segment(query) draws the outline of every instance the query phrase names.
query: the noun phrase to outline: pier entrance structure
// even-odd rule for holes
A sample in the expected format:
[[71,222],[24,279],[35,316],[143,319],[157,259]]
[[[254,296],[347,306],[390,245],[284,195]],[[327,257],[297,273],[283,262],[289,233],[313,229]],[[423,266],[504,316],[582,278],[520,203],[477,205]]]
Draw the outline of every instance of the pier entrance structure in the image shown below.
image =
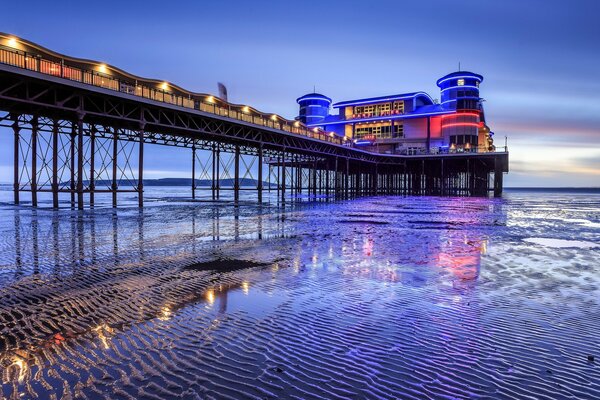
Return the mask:
[[[191,196],[195,197],[197,190],[208,189],[216,201],[224,190],[232,190],[237,201],[242,190],[254,190],[261,202],[264,190],[276,190],[281,202],[300,195],[346,198],[369,195],[487,196],[492,191],[496,197],[501,195],[503,173],[508,172],[508,153],[506,147],[499,151],[426,152],[417,154],[387,154],[359,147],[354,139],[296,120],[288,120],[276,114],[265,113],[246,105],[232,104],[212,95],[190,92],[169,82],[141,78],[109,65],[62,55],[22,39],[0,33],[0,125],[11,128],[14,139],[14,202],[18,205],[25,191],[30,195],[32,205],[37,206],[39,192],[52,192],[53,206],[59,208],[59,196],[68,196],[72,207],[94,206],[95,193],[111,193],[113,206],[117,206],[119,193],[136,192],[143,207],[144,169],[144,148],[150,144],[181,147],[191,149]],[[208,179],[209,187],[197,187],[197,179]],[[248,187],[245,182],[253,182],[254,187]]]

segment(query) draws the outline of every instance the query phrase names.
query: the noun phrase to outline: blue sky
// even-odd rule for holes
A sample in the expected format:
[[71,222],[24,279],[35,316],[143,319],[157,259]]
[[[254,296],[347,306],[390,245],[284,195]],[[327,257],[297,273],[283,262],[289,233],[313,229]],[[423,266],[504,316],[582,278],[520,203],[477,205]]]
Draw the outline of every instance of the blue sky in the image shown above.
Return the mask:
[[[298,113],[295,98],[314,89],[331,97],[334,101],[422,90],[439,99],[436,79],[456,69],[460,61],[462,68],[485,76],[481,89],[488,121],[499,145],[507,135],[511,159],[511,171],[506,178],[506,186],[600,186],[600,23],[600,2],[591,0],[465,1],[311,1],[177,1],[105,2],[58,2],[14,1],[2,5],[0,29],[66,54],[103,61],[142,76],[167,80],[198,92],[216,93],[216,81],[227,83],[230,100],[292,118]],[[190,158],[181,155],[187,150],[147,146],[146,177],[189,176]],[[5,131],[0,133],[0,182],[11,182],[11,136]]]

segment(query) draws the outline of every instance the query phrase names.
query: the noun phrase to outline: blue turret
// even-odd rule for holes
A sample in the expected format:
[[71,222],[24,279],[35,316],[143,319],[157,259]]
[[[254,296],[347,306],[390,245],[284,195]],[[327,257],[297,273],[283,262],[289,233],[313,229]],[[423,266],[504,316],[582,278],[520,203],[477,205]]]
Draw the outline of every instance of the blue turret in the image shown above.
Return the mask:
[[296,100],[299,105],[299,115],[298,119],[302,122],[309,125],[317,124],[323,121],[324,118],[329,114],[329,110],[332,100],[326,96],[316,93],[310,93],[301,97]]
[[[485,146],[485,143],[479,143],[480,129],[485,127],[482,121],[481,97],[480,99],[479,86],[483,79],[481,75],[466,71],[458,71],[446,75],[437,81],[437,85],[441,91],[441,104],[444,109],[455,111],[455,113],[446,115],[442,117],[442,133],[445,142],[453,149],[459,150],[462,149],[470,151],[476,149],[480,146]],[[481,142],[484,142],[483,136]]]
[[437,85],[441,90],[441,104],[445,109],[458,110],[478,110],[480,98],[479,95],[479,86],[483,79],[481,75],[466,71],[458,71],[446,75],[437,81]]

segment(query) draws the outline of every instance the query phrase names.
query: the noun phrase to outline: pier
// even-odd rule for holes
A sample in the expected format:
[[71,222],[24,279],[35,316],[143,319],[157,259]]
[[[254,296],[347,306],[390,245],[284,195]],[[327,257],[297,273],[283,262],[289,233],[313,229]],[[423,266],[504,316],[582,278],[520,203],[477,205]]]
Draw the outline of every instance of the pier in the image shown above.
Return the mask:
[[[193,93],[168,82],[142,78],[103,63],[66,56],[13,36],[0,33],[0,126],[6,127],[14,135],[14,203],[19,204],[25,195],[30,196],[32,207],[38,207],[38,193],[51,192],[53,207],[58,208],[62,196],[67,197],[72,208],[94,207],[96,193],[109,193],[112,197],[112,207],[118,207],[118,193],[137,192],[140,208],[144,202],[144,148],[150,144],[185,148],[190,158],[191,198],[195,198],[197,190],[210,190],[212,199],[218,200],[223,191],[233,191],[236,202],[243,190],[256,190],[258,202],[262,202],[265,190],[276,190],[280,202],[290,201],[301,195],[339,199],[378,195],[478,196],[501,196],[503,173],[508,172],[508,151],[505,147],[483,152],[475,148],[470,151],[415,154],[385,154],[358,148],[353,141],[319,128],[311,128],[296,120],[288,120],[276,114],[262,112],[247,105],[232,104],[210,94]],[[210,179],[211,186],[203,189],[195,185],[196,179]],[[232,178],[233,185],[225,187],[220,183],[223,178]],[[257,183],[255,187],[242,186],[241,182],[248,179]]]

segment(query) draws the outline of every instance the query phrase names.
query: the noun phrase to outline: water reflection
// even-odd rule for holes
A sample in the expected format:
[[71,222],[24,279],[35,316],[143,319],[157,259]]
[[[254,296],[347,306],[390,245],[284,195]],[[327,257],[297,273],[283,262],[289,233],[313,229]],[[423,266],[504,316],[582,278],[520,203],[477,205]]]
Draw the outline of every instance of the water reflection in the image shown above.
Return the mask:
[[[522,264],[514,275],[505,267],[506,259],[516,264],[517,256],[501,254],[498,247],[515,240],[505,236],[507,210],[493,199],[392,199],[367,199],[329,205],[280,208],[245,206],[234,208],[204,204],[138,209],[75,211],[60,219],[51,212],[34,214],[26,209],[0,211],[13,214],[9,246],[3,245],[12,276],[1,275],[0,294],[10,302],[0,305],[0,320],[14,340],[2,342],[3,396],[16,396],[30,385],[42,399],[59,392],[31,384],[33,376],[52,376],[51,383],[73,389],[74,376],[88,382],[82,392],[89,397],[103,392],[108,397],[146,395],[150,397],[185,397],[196,393],[216,397],[262,397],[269,389],[277,395],[316,396],[315,387],[335,397],[366,397],[377,392],[384,399],[402,391],[404,383],[418,391],[427,384],[430,397],[471,393],[484,398],[492,390],[483,383],[476,387],[468,382],[482,382],[506,371],[504,360],[529,365],[509,343],[519,341],[524,329],[501,312],[520,313],[497,282],[512,283],[511,294],[536,285],[521,285],[521,279],[531,279]],[[550,355],[538,349],[527,354],[541,366]],[[587,324],[574,329],[563,327],[575,336],[589,331]],[[491,287],[485,274],[502,276]],[[554,336],[543,331],[544,341],[556,344]],[[537,331],[556,328],[546,320]],[[222,269],[206,266],[213,261],[223,261]],[[26,357],[15,357],[16,351],[26,351]],[[584,249],[586,257],[598,250]],[[27,279],[35,274],[45,281]],[[450,380],[452,373],[465,379]],[[474,375],[472,365],[478,365],[478,375]],[[256,262],[252,269],[242,262]],[[569,281],[574,289],[582,283]]]

